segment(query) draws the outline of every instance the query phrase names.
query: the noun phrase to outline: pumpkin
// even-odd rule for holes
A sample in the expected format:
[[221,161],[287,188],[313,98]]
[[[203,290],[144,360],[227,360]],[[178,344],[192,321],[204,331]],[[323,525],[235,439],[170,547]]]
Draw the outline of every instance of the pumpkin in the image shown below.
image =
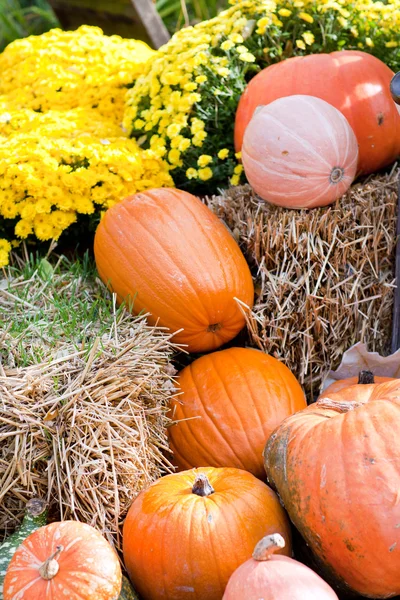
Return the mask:
[[369,377],[373,377],[373,381],[376,383],[381,383],[392,380],[395,378],[387,377],[383,377],[375,376],[369,371],[362,371],[358,377],[352,377],[335,381],[324,389],[320,394],[319,398],[326,397],[333,393],[338,392],[343,389],[362,382],[365,384]]
[[3,583],[7,568],[16,550],[28,535],[40,527],[46,524],[47,516],[47,504],[42,498],[32,498],[27,503],[25,509],[25,514],[21,524],[0,546],[0,600],[3,600]]
[[299,94],[312,95],[328,102],[341,111],[348,121],[356,136],[359,146],[358,171],[364,173],[374,172],[394,161],[400,153],[400,118],[397,108],[390,95],[389,87],[393,72],[382,62],[372,55],[359,51],[350,50],[334,52],[330,54],[319,54],[290,58],[268,67],[255,76],[250,82],[240,100],[235,118],[235,144],[237,152],[241,149],[245,131],[257,106],[266,105],[279,98]]
[[285,420],[270,437],[265,449],[265,465],[269,482],[277,491],[291,519],[312,551],[324,577],[345,591],[376,599],[393,597],[400,594],[400,442],[399,431],[400,409],[400,379],[375,384],[367,377],[366,382],[347,387],[320,400]]
[[64,597],[70,600],[117,600],[121,590],[121,570],[118,558],[115,552],[99,532],[89,525],[73,521],[53,522],[38,529],[28,536],[16,551],[7,570],[4,582],[4,600],[37,600],[42,598],[48,600],[59,600]]
[[295,95],[279,99],[265,106],[258,107],[246,129],[242,150],[242,160],[247,179],[257,194],[263,199],[271,203],[289,208],[311,208],[330,204],[345,193],[353,181],[356,174],[358,155],[357,140],[347,120],[340,111],[321,99],[304,95]]
[[274,554],[280,549],[284,547],[285,542],[280,534],[273,534],[263,538],[256,546],[251,559],[242,564],[232,575],[224,593],[223,600],[279,600],[338,600],[337,596],[330,586],[313,571],[301,563],[285,556]]
[[173,332],[180,331],[174,337],[175,343],[186,344],[190,352],[201,352],[215,349],[234,337],[244,327],[245,319],[238,301],[249,307],[253,305],[254,291],[251,273],[243,255],[231,234],[219,219],[195,196],[180,190],[163,188],[144,192],[127,198],[107,211],[96,231],[94,249],[97,267],[101,278],[117,295],[119,301],[127,300],[134,301],[133,310],[137,313],[143,311],[150,313],[149,322],[167,328]]
[[215,467],[235,467],[246,470],[258,477],[265,478],[262,454],[265,443],[269,436],[282,420],[293,413],[306,407],[306,401],[300,384],[287,367],[276,359],[255,349],[234,347],[202,356],[180,372],[176,381],[178,394],[171,402],[170,418],[179,422],[169,428],[170,447],[173,451],[175,464],[181,469],[211,465]]
[[130,582],[127,577],[123,576],[122,577],[122,585],[120,595],[118,600],[139,600],[139,597]]
[[123,529],[123,557],[130,579],[140,595],[149,600],[182,600],[192,597],[198,600],[221,600],[229,577],[238,566],[250,557],[255,544],[261,537],[277,531],[284,537],[287,545],[281,552],[290,554],[290,530],[286,515],[273,491],[265,484],[246,471],[229,468],[201,468],[165,476],[154,483],[134,500],[126,518]]

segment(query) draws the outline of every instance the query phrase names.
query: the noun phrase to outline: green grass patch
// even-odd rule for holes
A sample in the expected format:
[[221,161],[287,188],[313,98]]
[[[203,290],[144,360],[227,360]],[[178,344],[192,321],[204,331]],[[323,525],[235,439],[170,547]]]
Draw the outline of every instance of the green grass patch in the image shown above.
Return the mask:
[[12,265],[3,270],[3,274],[0,278],[0,359],[5,366],[14,366],[23,367],[60,356],[65,351],[73,349],[80,350],[91,347],[95,338],[101,337],[110,331],[122,308],[117,308],[105,286],[98,278],[93,258],[87,253],[69,258],[64,255],[51,255],[48,259],[38,255],[31,255],[25,260],[14,256]]

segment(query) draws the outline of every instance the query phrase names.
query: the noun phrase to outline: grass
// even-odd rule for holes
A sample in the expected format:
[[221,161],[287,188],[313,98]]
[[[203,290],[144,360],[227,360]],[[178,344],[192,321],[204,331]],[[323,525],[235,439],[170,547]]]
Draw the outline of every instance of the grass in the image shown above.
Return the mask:
[[23,38],[32,35],[39,35],[55,27],[59,27],[59,22],[53,11],[46,0],[0,0],[0,51],[3,51],[8,44],[16,39]]
[[81,256],[51,255],[48,259],[35,254],[23,259],[14,255],[13,264],[3,271],[3,275],[0,279],[0,359],[4,365],[25,367],[54,356],[65,343],[70,342],[78,351],[90,345],[96,337],[100,337],[107,332],[121,309],[115,308],[108,292],[97,276],[94,261],[87,252]]
[[215,16],[222,10],[228,6],[228,0],[156,0],[156,7],[170,32],[172,33],[178,30],[183,26],[192,25],[198,22],[209,19]]

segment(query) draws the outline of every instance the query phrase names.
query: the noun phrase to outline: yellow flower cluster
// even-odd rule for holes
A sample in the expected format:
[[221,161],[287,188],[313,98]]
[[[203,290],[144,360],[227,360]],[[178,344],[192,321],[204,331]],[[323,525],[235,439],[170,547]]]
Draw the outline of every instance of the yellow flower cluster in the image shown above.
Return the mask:
[[135,140],[129,139],[122,127],[124,100],[127,88],[144,68],[144,64],[156,54],[142,42],[104,36],[99,28],[82,27],[74,32],[51,31],[41,36],[19,40],[11,44],[0,57],[0,239],[0,267],[6,266],[13,239],[25,239],[33,236],[42,241],[58,239],[62,232],[78,219],[80,214],[98,214],[126,196],[150,188],[174,185],[167,164],[150,149],[142,149]]
[[[260,5],[258,2],[241,2],[239,8],[232,7],[215,18],[192,27],[185,28],[174,35],[170,42],[159,50],[158,56],[148,63],[143,73],[137,80],[134,87],[127,93],[127,104],[124,117],[124,127],[129,130],[161,158],[167,158],[174,176],[175,169],[183,169],[187,179],[207,181],[213,177],[214,169],[229,156],[229,148],[222,154],[204,155],[201,151],[208,136],[204,116],[195,109],[202,99],[204,93],[215,80],[222,83],[233,75],[230,57],[234,54],[238,63],[249,64],[255,62],[256,58],[244,44],[248,24],[247,11],[242,10],[245,6]],[[226,90],[214,89],[214,102],[219,105],[222,114],[226,97],[232,95],[228,87]],[[219,47],[225,52],[224,56],[213,53],[212,49]],[[178,185],[180,180],[174,179]]]
[[128,94],[123,126],[146,148],[150,148],[160,157],[168,161],[176,185],[199,193],[213,191],[229,182],[236,185],[241,179],[241,169],[235,160],[233,141],[233,126],[237,104],[248,80],[261,68],[288,56],[313,52],[330,52],[344,48],[362,49],[371,52],[394,68],[400,65],[400,0],[375,1],[370,0],[230,0],[231,7],[211,20],[179,31],[148,65]]
[[143,63],[157,54],[141,41],[123,39],[118,36],[105,36],[100,28],[83,26],[77,30],[64,32],[58,29],[54,29],[40,36],[33,36],[12,42],[0,56],[0,103],[5,100],[11,109],[27,108],[44,113],[49,110],[69,110],[76,107],[95,108],[99,114],[113,120],[118,124],[123,108],[126,89],[143,70]]

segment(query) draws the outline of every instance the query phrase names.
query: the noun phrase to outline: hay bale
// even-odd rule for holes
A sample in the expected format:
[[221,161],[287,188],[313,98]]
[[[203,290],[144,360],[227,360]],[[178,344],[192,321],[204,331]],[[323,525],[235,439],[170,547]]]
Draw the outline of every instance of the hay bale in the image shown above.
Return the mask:
[[134,317],[121,310],[115,317],[114,325],[107,334],[97,338],[89,350],[72,350],[68,345],[51,360],[23,368],[5,368],[0,365],[0,510],[0,530],[10,530],[20,521],[26,500],[37,495],[45,498],[62,519],[77,519],[97,527],[117,548],[121,549],[121,523],[134,497],[146,486],[171,468],[163,452],[167,447],[166,427],[169,421],[166,415],[168,401],[171,396],[173,369],[169,363],[174,347],[164,330],[148,326],[145,316]]
[[254,309],[247,317],[250,343],[283,361],[296,375],[305,388],[309,401],[315,398],[328,371],[337,368],[344,352],[357,341],[365,342],[370,350],[385,355],[390,353],[394,286],[398,171],[394,168],[390,174],[374,176],[353,186],[347,194],[333,206],[309,211],[295,211],[272,206],[260,201],[249,186],[233,188],[206,200],[209,206],[231,229],[252,268],[255,279],[256,297]]

